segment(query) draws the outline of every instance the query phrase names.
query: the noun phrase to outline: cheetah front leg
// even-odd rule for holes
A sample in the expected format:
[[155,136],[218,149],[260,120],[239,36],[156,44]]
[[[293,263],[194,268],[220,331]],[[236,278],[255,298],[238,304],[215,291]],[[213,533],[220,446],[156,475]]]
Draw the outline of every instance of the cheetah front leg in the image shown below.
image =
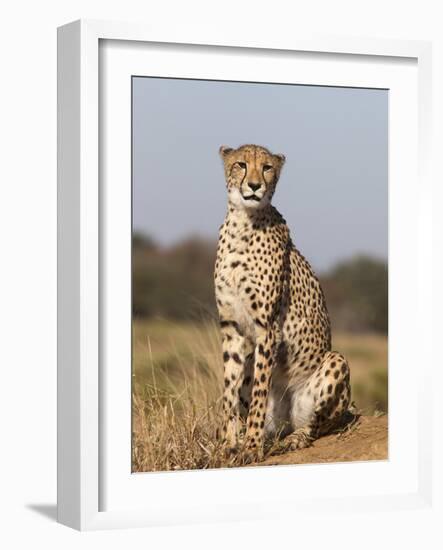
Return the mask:
[[240,408],[239,403],[240,391],[243,383],[245,372],[245,338],[236,321],[222,320],[221,324],[224,371],[223,415],[222,435],[222,439],[232,451],[237,447],[239,426]]
[[275,361],[274,355],[275,351],[275,337],[273,329],[264,329],[260,327],[256,333],[256,341],[251,402],[247,422],[246,436],[245,440],[247,453],[250,459],[258,458],[262,457],[265,429],[265,423],[272,369]]

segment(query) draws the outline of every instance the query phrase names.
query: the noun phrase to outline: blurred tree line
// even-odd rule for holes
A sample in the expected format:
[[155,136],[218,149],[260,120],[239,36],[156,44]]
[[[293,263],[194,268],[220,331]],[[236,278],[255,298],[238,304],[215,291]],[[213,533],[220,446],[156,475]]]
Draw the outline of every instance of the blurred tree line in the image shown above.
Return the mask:
[[[166,249],[158,246],[149,238],[136,234],[133,238],[133,317],[155,317],[159,316],[179,320],[198,320],[216,315],[213,285],[213,272],[216,248],[215,243],[197,238],[190,238],[172,247]],[[335,268],[319,277],[324,290],[329,311],[334,329],[358,332],[369,331],[387,334],[388,326],[388,269],[386,263],[370,257],[359,256],[338,264]]]

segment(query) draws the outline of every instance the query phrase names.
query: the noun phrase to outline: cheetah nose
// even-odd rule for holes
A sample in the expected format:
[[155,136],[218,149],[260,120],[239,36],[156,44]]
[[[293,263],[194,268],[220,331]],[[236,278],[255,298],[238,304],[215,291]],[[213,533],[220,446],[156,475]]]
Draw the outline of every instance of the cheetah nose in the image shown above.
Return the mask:
[[254,183],[248,182],[248,185],[251,190],[255,192],[256,191],[261,187],[261,184],[259,183]]

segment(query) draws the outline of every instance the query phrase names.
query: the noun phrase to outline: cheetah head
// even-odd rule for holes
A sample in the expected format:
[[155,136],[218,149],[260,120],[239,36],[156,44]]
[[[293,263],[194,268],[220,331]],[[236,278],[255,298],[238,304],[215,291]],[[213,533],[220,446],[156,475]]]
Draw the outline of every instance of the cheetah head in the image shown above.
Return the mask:
[[230,204],[237,208],[252,209],[261,209],[270,203],[285,160],[285,156],[278,154],[273,154],[264,147],[248,144],[235,149],[223,146],[219,150],[224,163],[225,176]]

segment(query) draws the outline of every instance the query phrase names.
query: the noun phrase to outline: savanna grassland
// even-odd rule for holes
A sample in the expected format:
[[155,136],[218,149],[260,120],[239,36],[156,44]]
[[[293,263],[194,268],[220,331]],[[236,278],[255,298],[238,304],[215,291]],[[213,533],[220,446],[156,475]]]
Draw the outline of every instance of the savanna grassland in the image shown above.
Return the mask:
[[[222,392],[222,381],[223,367],[221,358],[219,330],[215,322],[196,323],[159,320],[135,320],[133,326],[133,471],[150,471],[207,468],[237,465],[236,459],[227,459],[216,439],[216,434],[220,420],[219,408]],[[351,367],[351,380],[353,400],[359,413],[369,416],[378,416],[387,411],[387,338],[381,335],[336,333],[333,340],[333,349],[338,349],[348,357]],[[274,464],[279,462],[268,458],[267,463]],[[307,454],[298,452],[300,461]],[[371,458],[363,453],[360,459]],[[267,454],[272,457],[272,448]]]

